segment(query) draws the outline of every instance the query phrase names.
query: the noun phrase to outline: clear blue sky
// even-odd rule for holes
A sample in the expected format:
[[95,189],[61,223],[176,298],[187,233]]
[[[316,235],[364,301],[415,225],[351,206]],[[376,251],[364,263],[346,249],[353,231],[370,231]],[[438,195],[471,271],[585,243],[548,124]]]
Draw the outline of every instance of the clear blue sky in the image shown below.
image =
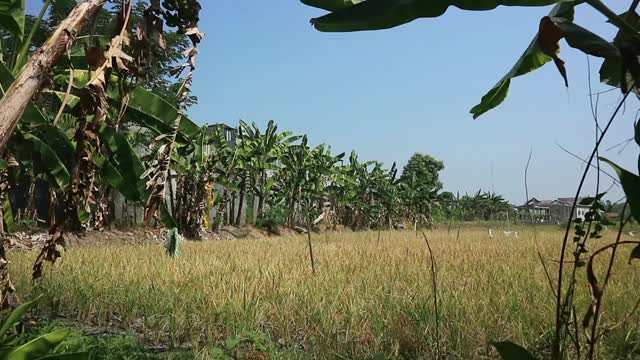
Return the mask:
[[[530,197],[547,198],[572,196],[584,165],[557,147],[556,142],[585,158],[590,151],[595,133],[588,98],[586,56],[570,48],[562,41],[562,57],[567,63],[570,87],[567,91],[553,64],[549,64],[537,72],[515,79],[506,103],[474,121],[468,111],[510,68],[537,31],[539,20],[550,8],[501,8],[487,12],[466,12],[452,8],[441,18],[418,20],[398,28],[383,31],[350,33],[321,33],[312,28],[308,19],[324,14],[323,10],[308,7],[295,0],[202,2],[201,29],[207,33],[200,52],[193,90],[200,103],[191,110],[191,117],[199,123],[254,121],[264,126],[271,119],[276,120],[280,128],[308,134],[312,142],[332,144],[336,152],[357,150],[363,160],[379,160],[390,166],[395,160],[401,167],[414,152],[428,153],[445,162],[442,180],[447,191],[474,192],[479,188],[497,191],[516,204],[524,201],[523,170],[531,148],[533,155],[529,178]],[[622,118],[616,120],[603,149],[630,137],[637,103],[634,98]],[[587,26],[610,39],[615,32],[602,16],[583,6],[577,9],[576,22]],[[633,142],[621,156],[614,151],[602,153],[636,172],[637,147]],[[600,118],[603,123],[612,111],[620,94],[611,92],[600,99]],[[593,91],[609,89],[598,83],[599,60],[591,58]],[[616,11],[623,12],[626,3],[607,1]],[[609,198],[616,201],[623,194],[615,189]],[[604,180],[607,188],[612,181]]]

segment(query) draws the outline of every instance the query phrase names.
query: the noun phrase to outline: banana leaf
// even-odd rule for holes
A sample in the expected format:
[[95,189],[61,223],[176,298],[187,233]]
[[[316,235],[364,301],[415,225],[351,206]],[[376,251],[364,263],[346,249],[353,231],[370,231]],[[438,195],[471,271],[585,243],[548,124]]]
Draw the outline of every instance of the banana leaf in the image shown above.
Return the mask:
[[17,37],[22,41],[24,34],[25,20],[26,4],[26,0],[0,0],[0,27],[8,31],[13,35]]
[[361,2],[353,1],[325,0],[301,0],[304,4],[329,10],[333,12],[324,16],[312,19],[311,22],[317,30],[327,32],[343,32],[387,29],[408,23],[419,18],[432,18],[442,16],[451,5],[460,9],[477,11],[494,9],[499,6],[545,6],[557,3],[562,0],[369,0]]
[[70,184],[71,178],[69,171],[54,149],[41,139],[35,135],[30,133],[19,133],[14,136],[13,144],[15,147],[14,153],[17,159],[21,163],[31,163],[36,174],[45,174],[51,179],[59,189],[64,190],[68,188]]
[[[161,97],[139,86],[137,86],[129,92],[129,97],[127,105],[127,113],[133,115],[132,119],[144,127],[152,131],[158,135],[169,133],[172,129],[174,123],[178,115],[178,109],[173,106]],[[200,127],[184,115],[181,120],[178,130],[177,142],[178,146],[184,146],[190,144],[192,139],[198,134]],[[107,94],[109,100],[113,106],[120,107],[121,103],[121,95],[118,89],[118,77],[112,76],[109,82]],[[73,87],[77,89],[84,89],[90,80],[90,73],[86,70],[74,70],[74,76]],[[55,76],[55,80],[66,84],[69,78],[68,74],[60,74]]]
[[[541,67],[552,60],[549,56],[545,55],[540,48],[538,41],[538,35],[536,35],[530,43],[528,47],[508,73],[486,94],[482,97],[481,102],[470,110],[473,117],[475,119],[504,102],[508,94],[511,80],[516,77],[529,73]],[[572,20],[574,15],[574,6],[573,2],[562,2],[553,7],[548,16],[563,18],[568,20]]]
[[15,229],[15,225],[12,207],[10,201],[8,194],[6,194],[5,197],[3,207],[3,219],[5,226],[5,231],[9,233],[13,233]]
[[76,157],[74,144],[64,131],[59,127],[52,125],[43,125],[41,126],[36,126],[30,129],[29,132],[48,145],[52,149],[54,150],[57,155],[62,161],[64,165],[67,169],[73,169],[75,166],[75,157]]
[[127,200],[141,204],[147,197],[147,193],[145,183],[141,177],[144,172],[144,166],[125,136],[111,127],[106,127],[101,130],[100,137],[102,141],[108,148],[111,154],[102,165],[101,170],[101,178],[124,196]]
[[7,356],[7,360],[34,360],[46,355],[50,352],[68,336],[71,331],[67,329],[59,330],[39,337],[15,349]]
[[6,336],[8,331],[21,320],[24,315],[39,302],[42,297],[42,294],[33,300],[22,304],[14,309],[10,314],[4,321],[0,327],[0,337],[3,338]]

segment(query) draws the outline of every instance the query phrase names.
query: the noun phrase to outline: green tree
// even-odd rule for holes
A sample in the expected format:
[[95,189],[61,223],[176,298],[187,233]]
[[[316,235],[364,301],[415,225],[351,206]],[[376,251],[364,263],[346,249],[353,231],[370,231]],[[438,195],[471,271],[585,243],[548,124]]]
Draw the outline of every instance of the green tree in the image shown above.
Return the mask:
[[414,222],[430,221],[432,208],[437,203],[439,191],[442,189],[442,183],[439,179],[439,172],[444,169],[444,164],[440,161],[427,154],[415,153],[409,160],[407,164],[403,169],[400,179],[401,187],[401,199],[408,213]]

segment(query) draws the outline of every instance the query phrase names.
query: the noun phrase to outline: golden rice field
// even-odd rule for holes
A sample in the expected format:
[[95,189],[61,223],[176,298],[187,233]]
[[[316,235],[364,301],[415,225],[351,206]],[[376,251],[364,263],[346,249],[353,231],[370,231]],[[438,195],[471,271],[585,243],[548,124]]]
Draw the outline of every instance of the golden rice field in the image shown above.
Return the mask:
[[[36,255],[32,252],[10,252],[12,275],[23,299],[35,292],[45,292],[48,303],[39,311],[44,315],[61,314],[84,323],[101,324],[125,324],[150,343],[170,341],[174,345],[191,343],[194,353],[206,358],[208,349],[230,337],[252,331],[267,335],[281,358],[347,359],[386,358],[435,358],[436,329],[429,257],[424,240],[410,232],[382,232],[379,242],[377,232],[312,235],[318,273],[311,274],[306,237],[183,243],[180,256],[174,259],[167,257],[161,245],[110,245],[72,248],[54,268],[48,266],[44,281],[35,288],[30,287],[30,268]],[[554,318],[555,302],[539,260],[531,230],[521,233],[518,239],[504,237],[500,231],[492,240],[484,229],[465,229],[457,241],[455,231],[440,230],[427,232],[437,263],[442,346],[451,359],[473,359],[496,358],[489,342],[509,338],[543,355],[550,341]],[[640,295],[640,263],[627,265],[629,248],[620,254],[613,281],[607,290],[603,322],[607,327],[625,317]],[[635,316],[607,335],[600,352],[604,359],[640,358],[640,316]],[[537,242],[554,275],[562,233],[554,228],[537,231]],[[578,314],[586,312],[588,298],[585,274],[580,272]],[[601,244],[613,240],[614,233],[608,232]],[[601,277],[606,258],[602,258],[598,267]]]

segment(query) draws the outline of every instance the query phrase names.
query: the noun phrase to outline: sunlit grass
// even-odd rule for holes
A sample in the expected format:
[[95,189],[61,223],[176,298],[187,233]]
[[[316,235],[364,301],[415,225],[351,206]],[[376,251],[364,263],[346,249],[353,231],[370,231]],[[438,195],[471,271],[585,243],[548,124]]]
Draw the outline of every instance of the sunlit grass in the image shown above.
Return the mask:
[[[49,266],[41,284],[32,290],[29,276],[35,253],[11,252],[11,271],[20,295],[28,298],[32,291],[46,293],[49,305],[42,313],[57,312],[81,321],[105,325],[115,322],[133,326],[150,341],[190,342],[200,349],[246,331],[258,331],[266,334],[283,349],[320,358],[365,358],[380,354],[392,357],[435,357],[435,322],[429,258],[424,239],[408,232],[382,232],[379,243],[376,232],[313,235],[317,274],[311,275],[306,237],[188,243],[184,243],[179,258],[168,258],[160,245],[118,245],[72,248],[54,268]],[[462,359],[492,357],[489,341],[511,339],[532,349],[548,347],[555,311],[555,301],[536,251],[536,245],[531,232],[521,233],[518,239],[504,237],[501,232],[491,240],[486,230],[464,230],[457,241],[455,231],[440,230],[427,232],[437,263],[442,338],[446,352]],[[626,315],[640,295],[639,264],[627,265],[629,248],[620,254],[613,281],[606,293],[604,323],[611,325]],[[618,358],[635,350],[639,346],[638,315],[608,335],[602,351],[606,358]],[[556,259],[562,237],[560,230],[537,231],[537,242],[555,280],[557,268]],[[588,302],[585,275],[581,270],[579,278],[580,294],[578,312],[582,317]],[[614,239],[610,231],[600,242],[604,244]],[[599,268],[601,277],[606,257],[602,257]]]

